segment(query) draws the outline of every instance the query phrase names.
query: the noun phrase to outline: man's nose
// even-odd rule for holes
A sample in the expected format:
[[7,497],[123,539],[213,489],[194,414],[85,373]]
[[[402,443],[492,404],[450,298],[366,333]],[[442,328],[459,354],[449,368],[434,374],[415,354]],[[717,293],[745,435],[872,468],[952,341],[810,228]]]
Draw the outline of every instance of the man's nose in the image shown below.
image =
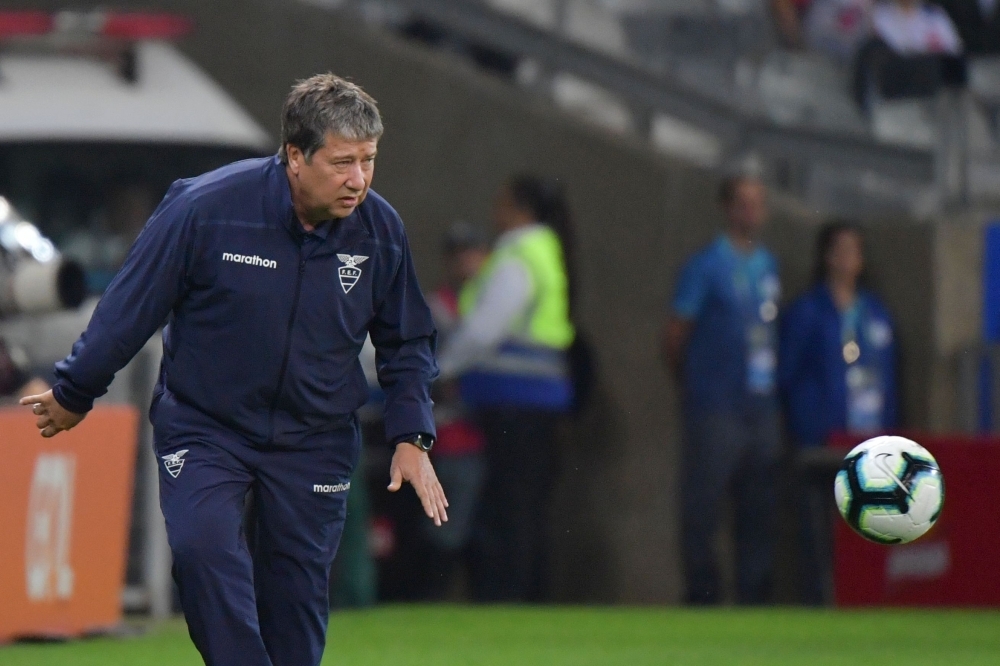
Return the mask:
[[365,181],[364,172],[360,164],[354,164],[351,168],[346,181],[345,184],[348,188],[358,191],[363,190],[365,186]]

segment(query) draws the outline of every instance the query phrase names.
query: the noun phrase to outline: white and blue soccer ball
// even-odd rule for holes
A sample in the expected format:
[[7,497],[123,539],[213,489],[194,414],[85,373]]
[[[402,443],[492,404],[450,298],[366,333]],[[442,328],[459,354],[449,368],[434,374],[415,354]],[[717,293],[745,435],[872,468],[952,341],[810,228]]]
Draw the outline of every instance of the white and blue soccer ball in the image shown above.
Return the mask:
[[841,515],[856,532],[867,539],[882,544],[897,544],[910,542],[925,534],[935,523],[942,510],[944,498],[944,482],[938,464],[930,453],[916,442],[897,436],[880,436],[864,442],[853,449],[846,457],[835,479],[834,490],[836,502]]

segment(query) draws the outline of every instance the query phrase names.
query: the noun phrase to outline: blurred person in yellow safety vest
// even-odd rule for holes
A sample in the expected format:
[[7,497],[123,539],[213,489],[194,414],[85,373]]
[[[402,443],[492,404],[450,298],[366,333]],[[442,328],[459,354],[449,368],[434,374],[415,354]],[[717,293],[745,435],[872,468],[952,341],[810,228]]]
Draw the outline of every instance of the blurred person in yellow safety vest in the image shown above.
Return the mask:
[[556,430],[561,416],[573,407],[573,387],[567,354],[576,334],[570,318],[570,289],[566,254],[571,221],[561,184],[533,176],[515,176],[502,187],[494,204],[493,219],[498,235],[493,252],[478,275],[464,286],[459,298],[460,325],[445,344],[439,359],[442,380],[458,379],[462,401],[476,413],[486,438],[487,478],[473,537],[472,595],[478,601],[534,601],[545,594],[549,503],[557,466]]

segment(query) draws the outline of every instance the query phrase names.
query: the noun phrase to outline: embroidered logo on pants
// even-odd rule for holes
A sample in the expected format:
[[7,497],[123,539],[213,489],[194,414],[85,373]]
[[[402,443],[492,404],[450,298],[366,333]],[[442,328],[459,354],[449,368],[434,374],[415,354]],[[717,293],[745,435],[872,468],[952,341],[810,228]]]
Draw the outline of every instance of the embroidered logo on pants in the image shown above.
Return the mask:
[[331,493],[339,493],[349,491],[351,484],[348,480],[348,482],[329,485],[323,484],[313,484],[313,492],[326,494]]
[[189,450],[181,450],[179,452],[167,455],[162,457],[167,472],[174,478],[178,477],[184,465],[185,461],[183,457]]
[[340,283],[345,294],[349,292],[358,281],[362,273],[361,269],[356,267],[367,260],[368,256],[343,254],[337,254],[338,259],[346,264],[338,269]]

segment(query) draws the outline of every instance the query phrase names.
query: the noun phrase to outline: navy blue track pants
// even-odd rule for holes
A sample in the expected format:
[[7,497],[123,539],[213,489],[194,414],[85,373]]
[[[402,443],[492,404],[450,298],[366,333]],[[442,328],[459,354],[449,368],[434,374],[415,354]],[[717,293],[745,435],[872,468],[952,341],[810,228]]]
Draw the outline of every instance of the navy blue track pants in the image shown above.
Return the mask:
[[[349,416],[341,429],[307,438],[303,444],[291,447],[257,446],[193,408],[179,404],[169,393],[158,402],[153,416],[156,452],[160,463],[160,502],[174,559],[173,572],[191,637],[208,666],[319,666],[327,630],[329,573],[344,526],[349,481],[361,448],[357,420]],[[247,498],[253,500],[252,525],[243,525]]]

